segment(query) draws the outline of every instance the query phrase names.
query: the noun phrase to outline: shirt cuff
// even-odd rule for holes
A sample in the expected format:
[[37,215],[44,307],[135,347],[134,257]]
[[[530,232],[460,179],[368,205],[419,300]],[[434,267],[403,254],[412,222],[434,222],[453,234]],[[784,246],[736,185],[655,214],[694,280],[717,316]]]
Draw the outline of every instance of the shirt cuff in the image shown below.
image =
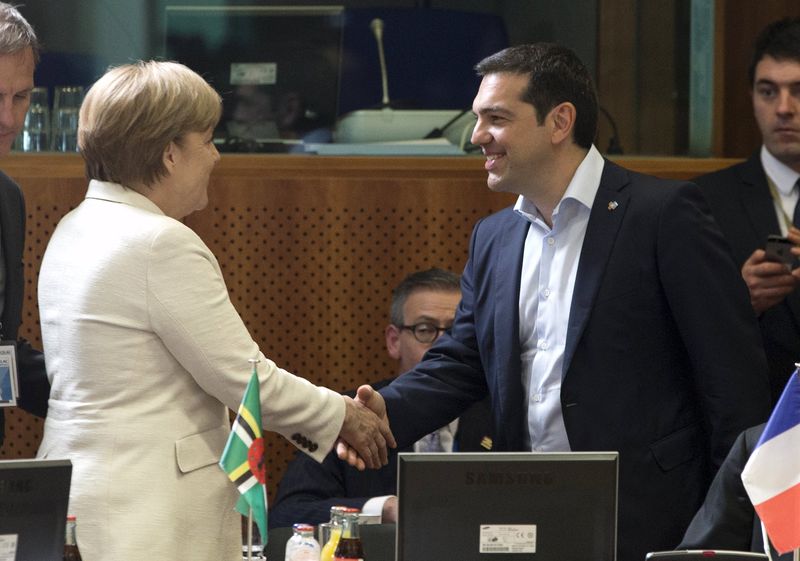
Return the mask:
[[377,516],[382,517],[383,506],[387,500],[394,495],[386,495],[388,496],[375,497],[368,499],[364,504],[362,508],[362,513],[368,515],[373,516]]

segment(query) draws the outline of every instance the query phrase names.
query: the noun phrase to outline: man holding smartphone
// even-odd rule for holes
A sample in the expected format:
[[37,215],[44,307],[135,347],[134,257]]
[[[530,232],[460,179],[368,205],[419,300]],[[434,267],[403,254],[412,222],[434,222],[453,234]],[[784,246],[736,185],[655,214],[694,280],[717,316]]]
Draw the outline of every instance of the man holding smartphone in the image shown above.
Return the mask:
[[758,317],[770,369],[770,380],[773,405],[777,400],[800,357],[800,296],[797,289],[800,278],[798,263],[790,257],[800,255],[800,208],[799,201],[800,177],[800,18],[786,18],[766,26],[757,38],[749,72],[754,114],[763,139],[762,147],[745,162],[696,179],[730,247],[749,290],[752,306]]

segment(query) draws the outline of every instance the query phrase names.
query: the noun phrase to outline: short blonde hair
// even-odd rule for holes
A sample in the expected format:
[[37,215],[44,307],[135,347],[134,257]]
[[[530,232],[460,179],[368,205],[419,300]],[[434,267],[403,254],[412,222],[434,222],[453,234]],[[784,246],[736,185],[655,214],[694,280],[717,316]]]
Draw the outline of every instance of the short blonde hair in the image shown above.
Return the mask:
[[0,54],[13,54],[28,48],[30,48],[34,57],[34,62],[38,64],[40,56],[40,45],[33,28],[21,14],[15,6],[4,2],[0,2]]
[[204,131],[216,126],[221,114],[221,98],[203,78],[185,66],[176,62],[142,61],[110,69],[88,91],[80,109],[78,139],[79,149],[84,159],[88,178],[119,183],[128,186],[135,184],[151,185],[167,173],[162,158],[164,151],[171,141],[179,141],[187,133]]

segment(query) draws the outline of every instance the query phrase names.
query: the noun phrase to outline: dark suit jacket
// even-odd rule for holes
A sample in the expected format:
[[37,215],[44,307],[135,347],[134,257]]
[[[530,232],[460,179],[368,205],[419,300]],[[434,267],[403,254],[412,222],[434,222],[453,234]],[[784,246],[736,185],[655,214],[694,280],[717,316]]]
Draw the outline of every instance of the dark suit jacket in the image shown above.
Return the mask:
[[[270,509],[268,520],[270,528],[286,527],[298,522],[317,524],[330,520],[330,506],[339,505],[355,507],[361,509],[366,501],[373,497],[396,494],[397,478],[397,454],[391,452],[388,465],[378,470],[358,471],[339,459],[333,450],[320,465],[306,454],[298,453],[290,463],[279,485],[276,499]],[[491,413],[487,399],[473,405],[460,417],[455,443],[458,450],[468,452],[487,451],[483,446],[483,439],[491,436]],[[388,381],[373,385],[380,388]],[[407,447],[402,451],[413,451]]]
[[[764,552],[764,547],[760,521],[745,490],[741,477],[742,472],[766,425],[762,424],[746,430],[739,436],[733,445],[729,454],[712,482],[705,500],[689,526],[678,549],[722,549],[742,551]],[[790,561],[792,554],[788,553],[779,557],[773,548],[772,553],[773,559]]]
[[[22,194],[18,186],[6,175],[0,172],[0,241],[2,241],[3,263],[5,270],[5,295],[0,330],[3,340],[16,340],[21,320],[21,315],[24,293],[24,271],[22,258],[24,246],[26,212]],[[49,390],[43,354],[31,348],[27,341],[19,340],[16,348],[18,374],[20,385],[20,395],[18,405],[28,411],[42,417],[46,415]],[[0,446],[2,446],[4,434],[4,410],[0,408]]]
[[[712,476],[740,431],[767,418],[769,404],[766,362],[745,286],[695,185],[670,182],[630,172],[606,161],[583,244],[568,325],[561,399],[564,420],[572,451],[613,450],[620,452],[618,560],[641,561],[648,551],[674,548],[703,498]],[[495,450],[523,450],[527,400],[521,380],[518,306],[523,249],[529,223],[508,208],[477,223],[472,236],[468,261],[462,277],[462,297],[451,333],[441,336],[418,366],[382,389],[393,432],[401,447],[459,414],[464,407],[488,394],[492,402]]]
[[[746,162],[695,179],[703,193],[720,228],[730,247],[738,269],[756,249],[763,248],[768,235],[781,232],[759,153],[755,152]],[[773,403],[777,402],[794,368],[794,363],[800,361],[800,291],[795,290],[784,301],[763,313],[758,320],[770,369],[770,383]]]

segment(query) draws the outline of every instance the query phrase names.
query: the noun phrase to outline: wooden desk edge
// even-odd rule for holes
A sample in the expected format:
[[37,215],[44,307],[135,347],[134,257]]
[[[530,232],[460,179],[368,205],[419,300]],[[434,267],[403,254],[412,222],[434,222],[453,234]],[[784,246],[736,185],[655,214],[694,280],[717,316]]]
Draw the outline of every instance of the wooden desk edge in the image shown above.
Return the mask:
[[[280,176],[305,177],[353,176],[374,177],[388,176],[392,178],[428,176],[474,177],[483,174],[483,158],[478,156],[452,157],[403,157],[331,156],[240,154],[224,154],[213,174],[217,177],[263,177],[265,173]],[[13,153],[0,160],[0,169],[16,180],[28,178],[78,179],[85,178],[84,163],[78,154],[40,153]],[[686,179],[733,165],[742,160],[721,158],[686,158],[631,156],[614,156],[611,160],[628,169],[661,177]]]

